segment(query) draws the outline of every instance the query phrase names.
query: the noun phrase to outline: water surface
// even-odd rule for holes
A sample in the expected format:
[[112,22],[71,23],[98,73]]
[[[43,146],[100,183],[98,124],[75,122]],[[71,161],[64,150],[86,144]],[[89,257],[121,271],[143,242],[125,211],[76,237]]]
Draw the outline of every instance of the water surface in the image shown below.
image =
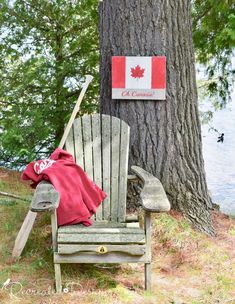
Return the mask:
[[[208,187],[212,195],[213,201],[219,204],[222,212],[233,215],[235,216],[235,92],[233,95],[233,101],[224,109],[215,113],[214,117],[209,126],[207,125],[202,126],[203,144],[203,151]],[[214,131],[209,131],[210,126],[211,126],[218,130],[218,132],[225,134],[223,143],[218,143],[217,141],[218,133]]]

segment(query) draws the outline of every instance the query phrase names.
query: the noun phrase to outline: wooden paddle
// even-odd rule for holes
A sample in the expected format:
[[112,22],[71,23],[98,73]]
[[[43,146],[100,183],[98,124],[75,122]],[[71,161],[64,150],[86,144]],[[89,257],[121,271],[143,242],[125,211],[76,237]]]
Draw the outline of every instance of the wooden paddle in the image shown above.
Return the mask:
[[[16,238],[14,247],[12,253],[12,258],[15,259],[19,258],[25,246],[34,223],[37,215],[37,213],[30,210],[29,210],[20,229]],[[64,145],[75,118],[79,110],[80,106],[80,105],[88,87],[93,78],[94,77],[90,75],[86,75],[86,80],[81,91],[76,103],[69,121],[66,127],[63,135],[61,140],[59,144],[59,148],[63,148]]]

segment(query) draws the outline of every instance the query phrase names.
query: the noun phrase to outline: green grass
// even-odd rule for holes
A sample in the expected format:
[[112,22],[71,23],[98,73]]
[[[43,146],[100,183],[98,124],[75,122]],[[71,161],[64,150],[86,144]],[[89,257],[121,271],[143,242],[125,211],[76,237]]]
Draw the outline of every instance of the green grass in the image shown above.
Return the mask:
[[[62,265],[62,279],[65,292],[60,295],[54,295],[54,280],[53,255],[51,247],[50,220],[50,214],[39,213],[32,232],[21,257],[17,262],[11,264],[11,253],[17,233],[20,228],[28,209],[28,203],[22,201],[0,197],[0,212],[1,216],[0,233],[0,304],[9,304],[20,303],[27,304],[50,304],[55,303],[70,304],[77,303],[88,304],[97,303],[108,304],[112,303],[117,304],[125,303],[129,304],[169,304],[175,303],[196,304],[235,303],[235,287],[234,283],[235,273],[235,263],[234,248],[231,244],[235,244],[235,221],[218,217],[217,222],[221,221],[224,225],[219,226],[218,237],[210,238],[192,229],[188,221],[179,215],[160,214],[153,216],[153,232],[152,249],[153,255],[152,292],[148,293],[144,291],[144,269],[142,265],[123,265],[119,268],[114,265],[110,268],[99,268],[95,265],[85,264],[81,265],[73,264]],[[18,175],[14,174],[7,179],[0,182],[0,191],[15,193],[19,195],[30,196],[31,192],[28,186],[22,184],[16,179]],[[16,297],[12,297],[10,288],[2,289],[3,283],[10,278],[15,289],[20,286],[13,284],[18,282],[23,287],[23,294],[19,293]],[[50,295],[45,295],[46,291]],[[33,293],[37,290],[38,294]]]

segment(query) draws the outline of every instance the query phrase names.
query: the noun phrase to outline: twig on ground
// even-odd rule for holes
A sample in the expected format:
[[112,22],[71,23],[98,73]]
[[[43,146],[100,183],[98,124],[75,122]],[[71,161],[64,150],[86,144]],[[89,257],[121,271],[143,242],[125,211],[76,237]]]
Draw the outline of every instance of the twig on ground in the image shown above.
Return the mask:
[[13,194],[5,192],[0,191],[0,195],[13,198],[28,202],[31,202],[31,199],[23,197]]

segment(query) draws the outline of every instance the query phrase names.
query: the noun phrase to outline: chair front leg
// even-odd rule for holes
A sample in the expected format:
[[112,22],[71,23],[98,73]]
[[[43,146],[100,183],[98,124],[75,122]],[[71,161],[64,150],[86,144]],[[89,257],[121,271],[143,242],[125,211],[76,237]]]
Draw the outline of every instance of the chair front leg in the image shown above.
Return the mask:
[[54,264],[55,276],[55,281],[56,293],[60,293],[62,292],[62,288],[61,273],[61,265],[59,264]]
[[145,264],[145,290],[150,291],[151,289],[151,213],[149,212],[145,212],[145,217],[144,222],[145,228],[146,246],[146,258],[148,262],[146,263]]
[[[51,218],[52,234],[52,243],[53,253],[57,252],[57,232],[58,228],[57,221],[57,215],[56,210],[53,210],[51,214]],[[55,284],[57,294],[62,292],[62,288],[61,271],[61,265],[57,263],[54,263],[55,279]]]

